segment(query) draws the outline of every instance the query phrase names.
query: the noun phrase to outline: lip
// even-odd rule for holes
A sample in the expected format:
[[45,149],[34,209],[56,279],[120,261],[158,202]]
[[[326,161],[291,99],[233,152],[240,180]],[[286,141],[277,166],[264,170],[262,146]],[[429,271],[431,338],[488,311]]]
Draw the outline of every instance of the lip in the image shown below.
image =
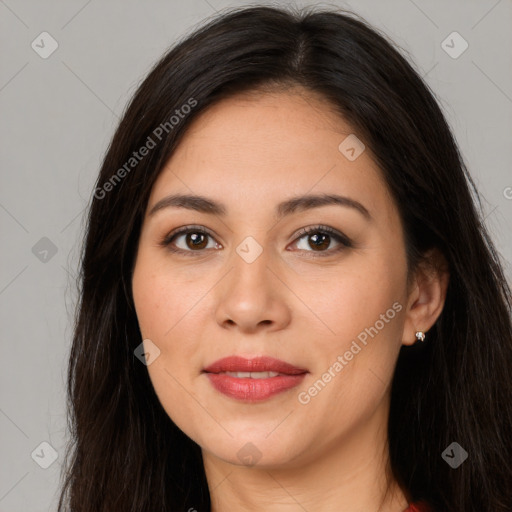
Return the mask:
[[[213,387],[222,394],[241,401],[254,402],[266,400],[278,394],[296,387],[309,371],[277,359],[265,356],[260,356],[249,359],[238,356],[231,356],[219,360],[210,365],[203,370]],[[236,377],[229,375],[225,372],[276,372],[280,375],[266,378]]]

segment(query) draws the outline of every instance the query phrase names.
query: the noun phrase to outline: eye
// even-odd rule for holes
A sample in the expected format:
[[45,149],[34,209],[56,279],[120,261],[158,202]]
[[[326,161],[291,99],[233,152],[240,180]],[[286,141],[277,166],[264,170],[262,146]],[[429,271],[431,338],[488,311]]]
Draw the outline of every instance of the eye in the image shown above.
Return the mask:
[[[308,252],[316,252],[315,256],[327,256],[353,246],[353,245],[350,239],[341,233],[328,226],[316,226],[304,228],[298,233],[298,242],[294,242],[299,250],[304,250]],[[329,249],[330,244],[334,240],[339,244],[337,248]],[[302,239],[306,239],[305,244],[304,242],[300,248],[300,243]],[[308,247],[312,248],[313,250],[308,250]]]
[[[208,237],[214,238],[208,231],[201,227],[197,226],[189,226],[176,231],[172,232],[161,241],[161,245],[165,247],[172,252],[177,252],[188,255],[194,255],[193,252],[200,252],[204,249],[212,247],[208,247]],[[213,248],[218,249],[222,247],[219,243],[214,243]],[[177,243],[178,240],[183,237],[180,247]]]

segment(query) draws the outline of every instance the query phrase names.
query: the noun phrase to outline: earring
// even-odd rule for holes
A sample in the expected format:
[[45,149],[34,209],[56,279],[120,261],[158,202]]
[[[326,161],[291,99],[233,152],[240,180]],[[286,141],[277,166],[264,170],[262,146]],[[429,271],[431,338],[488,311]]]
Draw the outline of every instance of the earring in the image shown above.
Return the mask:
[[418,331],[415,333],[416,339],[416,343],[419,342],[424,342],[425,338],[426,337],[424,332],[422,331]]

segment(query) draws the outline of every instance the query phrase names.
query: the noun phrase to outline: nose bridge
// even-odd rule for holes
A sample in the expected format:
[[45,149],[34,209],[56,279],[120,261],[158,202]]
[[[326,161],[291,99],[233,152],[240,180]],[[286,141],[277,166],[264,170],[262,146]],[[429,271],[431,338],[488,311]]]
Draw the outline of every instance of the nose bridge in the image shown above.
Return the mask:
[[273,273],[268,267],[272,267],[271,261],[271,249],[263,247],[254,237],[248,236],[239,243],[234,249],[229,260],[230,271],[219,292],[217,308],[217,320],[220,324],[233,323],[243,330],[255,330],[259,324],[282,325],[288,317],[288,310],[285,299],[279,290]]
[[241,293],[243,297],[249,294],[253,295],[264,291],[272,274],[267,267],[270,263],[269,258],[271,251],[269,247],[265,247],[257,239],[252,236],[246,236],[234,249],[230,262],[232,266],[230,287],[233,292]]

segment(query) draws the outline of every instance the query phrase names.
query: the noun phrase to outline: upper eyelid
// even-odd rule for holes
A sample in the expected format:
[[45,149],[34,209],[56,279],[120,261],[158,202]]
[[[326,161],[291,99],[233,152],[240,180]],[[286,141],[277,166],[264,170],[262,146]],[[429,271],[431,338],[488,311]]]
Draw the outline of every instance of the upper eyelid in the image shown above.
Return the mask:
[[201,232],[215,238],[215,235],[206,228],[202,226],[190,225],[192,226],[184,226],[175,230],[171,231],[169,234],[164,237],[164,241],[169,241],[173,238],[179,235],[180,236],[188,233],[189,232],[195,232],[193,231]]

